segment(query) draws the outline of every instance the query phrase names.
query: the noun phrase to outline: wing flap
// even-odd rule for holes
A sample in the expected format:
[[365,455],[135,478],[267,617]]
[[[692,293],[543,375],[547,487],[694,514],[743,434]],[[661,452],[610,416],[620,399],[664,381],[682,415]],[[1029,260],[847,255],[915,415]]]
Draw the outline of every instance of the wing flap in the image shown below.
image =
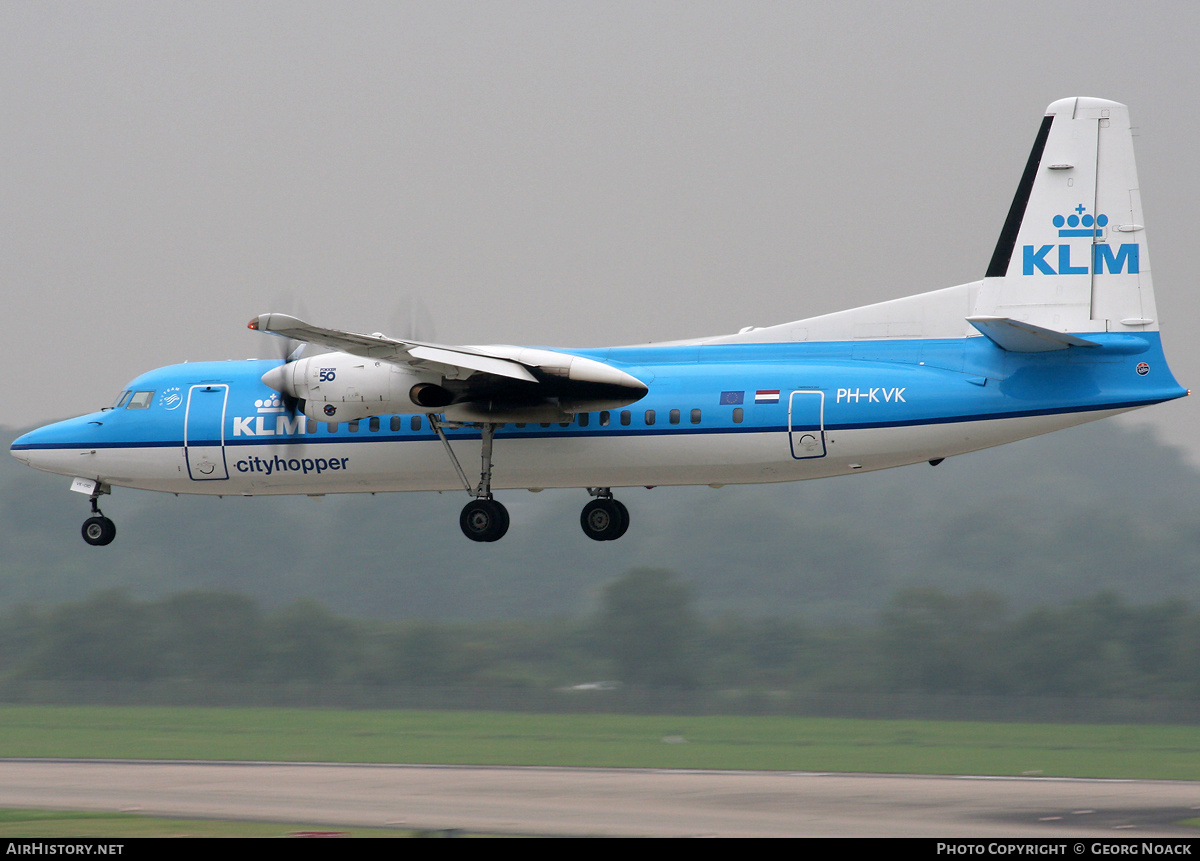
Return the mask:
[[408,349],[408,354],[414,358],[439,364],[536,383],[537,379],[525,366],[510,360],[440,347],[426,346],[414,346]]

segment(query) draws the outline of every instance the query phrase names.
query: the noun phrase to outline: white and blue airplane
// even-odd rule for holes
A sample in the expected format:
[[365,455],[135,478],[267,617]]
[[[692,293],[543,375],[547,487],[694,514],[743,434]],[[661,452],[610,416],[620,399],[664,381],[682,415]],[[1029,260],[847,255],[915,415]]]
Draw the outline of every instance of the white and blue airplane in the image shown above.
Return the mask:
[[[283,314],[261,314],[248,327],[331,351],[305,356],[297,349],[286,359],[188,363],[153,370],[128,383],[111,408],[28,432],[12,443],[12,455],[31,467],[73,477],[72,489],[89,495],[93,511],[82,531],[89,545],[109,544],[116,529],[97,504],[115,486],[208,495],[309,494],[463,489],[470,496],[459,525],[472,541],[494,541],[505,535],[510,519],[495,490],[582,487],[594,498],[582,509],[582,529],[595,541],[620,538],[630,517],[611,489],[630,486],[747,484],[818,478],[928,462],[1080,424],[1186,395],[1167,367],[1160,341],[1128,111],[1123,104],[1092,98],[1069,98],[1051,103],[1042,122],[983,280],[832,314],[723,336],[642,346],[583,349],[442,345],[320,328]],[[480,455],[478,481],[463,461]]]

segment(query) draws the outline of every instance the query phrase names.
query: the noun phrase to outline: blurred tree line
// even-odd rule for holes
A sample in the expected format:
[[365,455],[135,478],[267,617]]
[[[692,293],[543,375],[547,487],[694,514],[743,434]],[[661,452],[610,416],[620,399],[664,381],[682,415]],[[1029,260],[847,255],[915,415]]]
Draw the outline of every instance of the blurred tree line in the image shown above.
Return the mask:
[[607,584],[595,613],[580,619],[431,623],[356,620],[339,617],[308,599],[266,613],[248,596],[213,592],[186,592],[155,600],[136,600],[123,591],[102,591],[83,601],[42,608],[19,606],[0,615],[0,682],[59,681],[299,683],[451,688],[548,689],[616,682],[629,689],[792,691],[800,693],[970,695],[1191,699],[1200,696],[1200,613],[1182,600],[1136,606],[1108,592],[1065,605],[1012,614],[997,595],[978,591],[959,595],[928,587],[898,592],[871,626],[817,626],[788,619],[698,615],[690,586],[672,571],[638,568]]

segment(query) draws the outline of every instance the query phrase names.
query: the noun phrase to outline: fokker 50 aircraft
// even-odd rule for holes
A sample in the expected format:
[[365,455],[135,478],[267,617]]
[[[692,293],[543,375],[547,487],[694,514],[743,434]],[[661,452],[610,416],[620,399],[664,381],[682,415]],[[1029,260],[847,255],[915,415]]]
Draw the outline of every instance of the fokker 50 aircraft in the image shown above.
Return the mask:
[[[629,513],[611,492],[616,487],[777,482],[824,477],[943,459],[1184,396],[1161,349],[1128,112],[1122,104],[1093,98],[1068,98],[1049,105],[983,280],[837,313],[723,336],[654,345],[591,349],[440,345],[322,328],[282,314],[261,314],[248,327],[333,351],[284,359],[181,364],[152,371],[130,382],[112,408],[29,432],[12,443],[13,456],[35,468],[74,477],[72,489],[89,494],[93,512],[82,528],[88,544],[111,543],[116,529],[96,503],[115,486],[194,494],[300,494],[463,489],[472,498],[459,517],[462,531],[474,541],[494,541],[505,535],[510,519],[495,490],[581,487],[594,498],[583,507],[581,527],[592,540],[616,540],[629,526]],[[482,460],[478,476],[466,464],[477,455]]]

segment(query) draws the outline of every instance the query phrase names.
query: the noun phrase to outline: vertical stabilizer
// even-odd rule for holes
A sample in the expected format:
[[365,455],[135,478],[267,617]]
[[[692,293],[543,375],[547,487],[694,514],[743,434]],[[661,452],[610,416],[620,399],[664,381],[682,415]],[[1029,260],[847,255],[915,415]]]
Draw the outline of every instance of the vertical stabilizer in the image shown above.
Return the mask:
[[1101,99],[1079,97],[1060,100],[1049,105],[977,299],[974,316],[1009,318],[1060,332],[1147,331],[1158,329],[1128,110],[1125,105]]

